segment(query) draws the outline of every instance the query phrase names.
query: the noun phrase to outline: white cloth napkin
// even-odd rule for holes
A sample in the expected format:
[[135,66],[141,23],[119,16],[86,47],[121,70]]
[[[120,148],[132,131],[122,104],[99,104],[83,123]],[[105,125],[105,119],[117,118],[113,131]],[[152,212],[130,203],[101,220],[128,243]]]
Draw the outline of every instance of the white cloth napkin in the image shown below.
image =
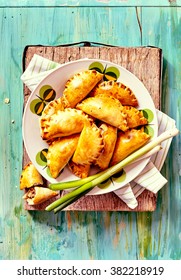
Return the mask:
[[[133,209],[138,206],[137,197],[146,189],[156,194],[167,182],[160,172],[166,158],[172,139],[172,137],[162,143],[162,149],[151,157],[149,162],[139,175],[133,181],[121,188],[113,192],[125,202],[129,208]],[[56,68],[60,66],[59,64],[36,54],[35,53],[28,66],[23,74],[22,73],[21,79],[28,88],[33,91],[40,82],[44,78]],[[175,127],[175,121],[157,109],[158,124],[159,126],[158,131],[158,135],[167,130]]]

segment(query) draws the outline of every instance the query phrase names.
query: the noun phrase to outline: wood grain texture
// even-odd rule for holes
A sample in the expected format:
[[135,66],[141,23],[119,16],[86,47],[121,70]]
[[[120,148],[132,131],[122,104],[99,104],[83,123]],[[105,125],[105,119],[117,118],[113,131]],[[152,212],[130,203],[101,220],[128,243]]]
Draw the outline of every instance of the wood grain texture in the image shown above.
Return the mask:
[[[59,46],[55,47],[47,46],[30,46],[25,49],[23,61],[24,61],[24,68],[26,69],[34,54],[37,54],[61,64],[83,58],[97,58],[107,60],[109,60],[122,66],[137,76],[143,83],[150,93],[156,108],[160,109],[160,100],[161,78],[162,53],[161,49],[148,47],[130,48],[108,47],[65,47]],[[156,199],[157,195],[145,190],[139,197],[138,202],[138,206],[132,210],[121,200],[113,193],[104,195],[92,196],[86,196],[83,198],[64,209],[64,210],[79,211],[154,211],[156,208]],[[47,205],[50,204],[50,201],[36,206],[29,206],[25,201],[25,210],[44,210]],[[29,90],[25,85],[24,91],[25,99],[25,104],[30,94]],[[30,161],[24,148],[24,164],[26,164]],[[153,70],[146,75],[145,73],[148,73],[149,69]],[[64,192],[60,195],[63,196]]]
[[[170,260],[181,259],[180,237],[181,229],[181,176],[180,135],[173,140],[167,159],[161,173],[168,179],[168,184],[158,193],[157,206],[155,212],[96,212],[67,211],[56,214],[37,211],[27,211],[23,210],[22,193],[19,189],[19,178],[22,168],[23,149],[22,142],[22,118],[24,98],[23,91],[23,86],[20,80],[22,72],[22,57],[24,48],[28,45],[49,45],[54,46],[71,42],[86,41],[101,42],[117,46],[132,47],[146,45],[157,46],[163,50],[163,63],[162,110],[176,120],[177,127],[181,130],[181,102],[180,63],[181,59],[180,40],[181,5],[179,1],[155,1],[157,7],[147,7],[144,1],[139,1],[140,7],[136,8],[138,1],[119,1],[121,6],[115,6],[109,7],[110,2],[104,1],[103,7],[98,7],[96,1],[94,7],[73,7],[53,6],[59,1],[48,1],[52,7],[33,7],[28,1],[1,1],[0,16],[1,44],[0,61],[1,65],[0,72],[0,125],[1,129],[0,146],[1,155],[0,168],[0,259],[69,260],[88,260],[92,259],[105,260],[134,260],[139,259]],[[10,98],[10,103],[4,103],[5,98]],[[135,5],[127,7],[127,3],[134,3]],[[145,1],[152,6],[153,1]]]
[[[162,54],[161,49],[157,48],[147,47],[131,47],[127,48],[113,47],[63,47],[51,47],[36,46],[30,47],[25,51],[25,69],[35,53],[40,55],[44,57],[59,63],[64,63],[82,58],[99,58],[105,60],[109,60],[113,62],[113,63],[117,63],[124,67],[131,72],[142,81],[145,86],[149,92],[154,102],[156,108],[160,108],[160,98],[161,80]],[[25,88],[25,95],[27,95],[27,91]]]

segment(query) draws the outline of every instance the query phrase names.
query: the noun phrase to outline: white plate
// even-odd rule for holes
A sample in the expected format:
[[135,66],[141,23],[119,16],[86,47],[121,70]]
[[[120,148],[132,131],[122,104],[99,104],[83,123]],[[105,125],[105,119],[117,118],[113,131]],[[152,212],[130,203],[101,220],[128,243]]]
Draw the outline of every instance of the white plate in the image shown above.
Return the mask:
[[[25,107],[23,118],[23,137],[26,150],[31,161],[43,177],[51,183],[79,179],[71,173],[66,166],[63,171],[57,179],[53,179],[50,175],[46,166],[46,158],[44,155],[48,147],[46,143],[41,139],[39,125],[39,114],[42,110],[43,104],[47,104],[51,100],[60,97],[64,89],[65,84],[71,76],[80,71],[92,68],[98,68],[103,72],[104,70],[107,75],[115,75],[116,79],[132,89],[138,100],[139,104],[139,109],[143,109],[148,115],[148,132],[154,139],[157,135],[158,127],[155,106],[149,93],[140,80],[130,72],[124,68],[108,61],[96,59],[82,59],[64,64],[57,68],[50,74],[40,82],[36,88],[31,94]],[[141,172],[150,159],[144,159],[138,163],[129,165],[123,171],[123,175],[120,174],[111,178],[107,181],[93,189],[90,194],[102,194],[110,192],[120,188],[134,179]]]

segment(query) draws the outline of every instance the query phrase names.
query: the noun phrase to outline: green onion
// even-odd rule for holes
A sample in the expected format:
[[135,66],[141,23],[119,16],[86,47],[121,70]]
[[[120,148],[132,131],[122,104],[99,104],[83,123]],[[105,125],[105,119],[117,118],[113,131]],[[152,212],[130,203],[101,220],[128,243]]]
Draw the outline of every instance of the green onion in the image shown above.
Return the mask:
[[62,190],[78,187],[92,180],[97,177],[97,174],[90,176],[86,178],[70,181],[57,183],[53,183],[49,185],[49,188],[52,190]]
[[54,208],[54,213],[56,213],[61,210],[62,210],[68,206],[69,205],[76,201],[86,194],[87,194],[87,192],[91,191],[89,190],[84,192],[83,192],[79,195],[75,197],[70,198],[70,199],[63,203],[58,206],[59,207]]
[[[120,162],[113,166],[101,172],[87,178],[85,178],[86,180],[82,179],[70,182],[68,187],[75,187],[75,185],[79,187],[68,193],[59,199],[55,201],[46,207],[45,211],[51,211],[55,209],[55,213],[62,209],[61,206],[62,204],[67,206],[76,200],[86,192],[87,193],[91,190],[96,186],[109,178],[113,175],[119,172],[126,166],[144,155],[153,149],[166,139],[176,136],[179,132],[177,128],[174,128],[163,133],[159,136],[141,148],[136,151]],[[65,184],[60,182],[59,186],[60,188],[60,184]]]
[[[70,181],[57,183],[53,183],[49,185],[49,188],[52,190],[64,190],[79,187],[86,183],[87,183],[91,181],[99,176],[104,173],[105,173],[105,169],[104,171],[98,173],[94,175],[90,176],[86,178]],[[141,160],[145,159],[145,158],[149,157],[160,150],[162,146],[158,145],[157,146],[147,153],[136,160],[135,161],[135,162]]]

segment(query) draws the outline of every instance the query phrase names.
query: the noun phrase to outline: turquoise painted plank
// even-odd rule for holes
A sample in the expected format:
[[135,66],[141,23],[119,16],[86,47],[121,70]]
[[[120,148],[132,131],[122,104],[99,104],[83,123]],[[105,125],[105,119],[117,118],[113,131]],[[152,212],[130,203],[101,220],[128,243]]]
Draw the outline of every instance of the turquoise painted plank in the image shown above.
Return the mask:
[[[37,219],[39,230],[33,228],[33,237],[32,258],[35,259],[82,259],[98,259],[102,260],[109,259],[137,259],[137,255],[139,250],[137,246],[137,238],[132,239],[132,235],[136,233],[136,225],[135,221],[136,215],[135,213],[109,213],[111,212],[103,213],[81,212],[79,213],[70,212],[66,213],[60,213],[54,220],[48,221],[48,226],[46,232],[46,236],[41,232],[45,230],[44,222],[47,222],[48,215],[46,214],[40,216],[39,213],[34,213],[34,219]],[[48,245],[45,240],[49,240]],[[142,258],[142,256],[138,256],[138,257]]]
[[[15,32],[12,32],[12,38],[17,37],[16,32],[18,32],[20,41],[23,47],[29,44],[36,44],[55,45],[80,41],[96,41],[106,43],[110,42],[114,45],[140,45],[140,40],[141,36],[139,30],[139,26],[137,18],[137,14],[139,14],[139,9],[127,7],[126,10],[114,8],[110,9],[104,8],[99,9],[95,8],[57,8],[53,9],[45,8],[38,8],[20,9],[16,8],[12,9],[2,9],[2,25],[6,28],[13,28]],[[17,23],[18,31],[15,26],[13,26]],[[31,19],[28,23],[27,18]],[[137,36],[131,36],[137,33]],[[129,34],[129,36],[125,36],[125,34]]]
[[[180,258],[179,246],[181,229],[179,220],[174,217],[180,217],[180,178],[178,174],[179,152],[178,148],[180,140],[174,140],[164,171],[169,181],[168,186],[159,193],[157,210],[153,213],[115,213],[83,212],[59,213],[55,215],[51,213],[37,212],[27,212],[22,207],[22,193],[18,188],[19,181],[22,165],[22,138],[21,131],[23,107],[23,87],[20,80],[20,76],[22,72],[22,54],[25,46],[38,44],[49,45],[56,45],[85,40],[125,46],[156,45],[163,48],[165,61],[163,78],[165,95],[163,107],[165,111],[172,113],[172,117],[176,117],[179,127],[180,109],[180,82],[177,76],[179,71],[180,53],[176,46],[179,33],[180,13],[180,8],[153,8],[115,7],[108,8],[84,7],[28,8],[19,8],[0,8],[0,18],[1,42],[0,62],[3,66],[0,70],[0,125],[1,129],[0,150],[3,151],[0,164],[0,186],[1,190],[0,203],[0,259],[118,259],[173,259]],[[174,94],[174,100],[178,100],[178,108],[173,113],[174,103],[170,95],[171,89]],[[169,18],[171,29],[168,33],[166,23]],[[11,103],[5,104],[5,98],[9,98]],[[174,60],[174,56],[179,58]],[[173,70],[176,76],[172,74]]]
[[133,6],[142,7],[168,7],[173,6],[177,7],[181,4],[181,0],[146,0],[148,1],[142,0],[90,0],[84,0],[80,1],[74,0],[66,0],[68,1],[60,0],[16,0],[16,2],[13,0],[1,0],[0,3],[0,7],[30,7],[35,6],[33,7],[44,6],[53,6],[72,7],[70,6],[76,7],[74,6],[81,7],[89,7],[91,6],[102,7],[106,6],[111,7],[117,6],[115,7],[135,7]]
[[[155,45],[163,49],[163,77],[162,100],[162,110],[172,117],[176,122],[177,128],[181,131],[181,85],[180,81],[181,57],[181,8],[159,9],[151,8],[153,9],[143,8],[142,19],[143,44],[150,44]],[[163,171],[168,180],[168,186],[162,190],[159,202],[159,206],[163,213],[158,222],[159,226],[158,229],[162,228],[159,234],[161,239],[165,244],[164,248],[160,251],[163,256],[167,251],[170,258],[177,259],[181,259],[181,246],[176,244],[180,244],[181,222],[181,203],[180,205],[181,197],[180,198],[181,190],[181,156],[180,152],[181,146],[181,134],[174,138]],[[153,15],[150,20],[150,13]]]

